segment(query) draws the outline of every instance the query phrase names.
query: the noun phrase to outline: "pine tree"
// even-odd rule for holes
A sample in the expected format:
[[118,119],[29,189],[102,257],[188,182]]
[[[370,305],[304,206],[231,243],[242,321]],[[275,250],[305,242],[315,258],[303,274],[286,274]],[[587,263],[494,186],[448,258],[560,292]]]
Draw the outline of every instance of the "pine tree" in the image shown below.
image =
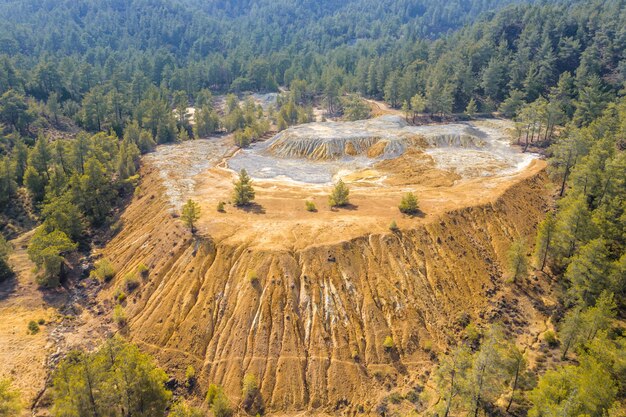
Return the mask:
[[404,195],[399,206],[399,210],[404,214],[413,215],[418,214],[420,211],[418,201],[414,193],[410,192]]
[[525,243],[521,240],[515,240],[512,244],[507,252],[508,267],[512,282],[515,283],[518,279],[522,278],[527,275],[527,269],[528,265],[526,255],[526,247]]
[[233,200],[235,205],[240,207],[243,206],[247,206],[251,204],[255,197],[255,192],[252,185],[252,181],[245,169],[242,169],[239,174],[239,178],[234,184]]
[[469,102],[465,110],[465,114],[470,118],[473,118],[475,115],[477,111],[477,105],[473,97],[472,97]]
[[185,224],[190,230],[193,234],[195,231],[195,227],[194,229],[195,222],[199,219],[201,211],[199,204],[190,199],[188,199],[186,203],[183,205],[181,218]]
[[341,207],[345,206],[349,204],[349,189],[344,182],[340,179],[336,184],[333,189],[329,197],[329,207]]
[[539,224],[536,239],[534,257],[538,267],[543,271],[546,265],[547,260],[551,254],[553,240],[556,229],[556,219],[553,213],[548,213],[543,221]]
[[64,255],[76,249],[77,245],[71,241],[67,235],[61,231],[57,230],[48,232],[45,227],[41,226],[36,231],[32,238],[28,247],[28,254],[30,258],[43,272],[40,282],[44,285],[51,287],[56,287],[59,283],[59,279],[62,272],[62,266],[65,259]]

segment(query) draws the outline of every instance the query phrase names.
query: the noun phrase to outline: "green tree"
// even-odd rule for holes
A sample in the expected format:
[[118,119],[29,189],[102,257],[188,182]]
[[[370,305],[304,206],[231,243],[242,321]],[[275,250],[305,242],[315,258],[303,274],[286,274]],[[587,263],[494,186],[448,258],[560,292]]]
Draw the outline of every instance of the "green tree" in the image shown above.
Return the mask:
[[234,182],[234,189],[233,196],[234,204],[239,207],[246,206],[251,204],[255,197],[255,193],[254,189],[252,185],[252,181],[245,169],[242,169],[239,174],[238,180]]
[[205,413],[200,409],[196,408],[189,405],[183,401],[177,401],[172,407],[168,417],[205,417]]
[[190,230],[193,233],[195,233],[195,226],[194,228],[195,222],[199,219],[201,211],[199,204],[189,198],[186,203],[183,205],[182,210],[181,218],[185,224]]
[[22,403],[20,397],[20,393],[12,387],[10,379],[0,378],[0,417],[11,417],[19,415],[22,410]]
[[11,250],[11,246],[4,238],[0,233],[0,282],[1,282],[9,278],[14,274],[9,264],[8,259]]
[[345,183],[340,179],[335,185],[329,197],[329,205],[332,207],[341,207],[345,206],[349,204],[349,189]]
[[51,287],[56,287],[59,283],[59,279],[62,272],[62,266],[65,260],[64,255],[76,249],[77,245],[69,239],[67,235],[60,230],[56,230],[49,232],[43,227],[39,227],[34,234],[31,240],[27,251],[30,258],[43,273],[40,282],[44,285]]
[[3,123],[15,130],[24,131],[32,120],[33,119],[28,110],[28,106],[23,95],[11,89],[0,96],[0,123]]
[[4,208],[8,204],[10,200],[15,194],[17,190],[17,185],[15,181],[15,173],[13,165],[11,159],[7,156],[3,157],[0,157],[0,209]]
[[95,351],[91,353],[73,351],[60,363],[53,376],[53,414],[59,416],[65,416],[158,417],[165,415],[167,405],[172,393],[167,391],[164,386],[168,376],[153,363],[152,358],[140,352],[136,346],[125,342],[119,338],[115,337],[108,340]]
[[507,253],[508,270],[511,275],[512,282],[517,282],[517,280],[526,276],[528,272],[528,264],[526,256],[527,249],[524,241],[520,240],[516,240],[511,245]]
[[419,206],[417,198],[414,193],[410,192],[403,195],[399,207],[400,212],[410,215],[414,215],[420,212]]
[[476,102],[472,96],[465,110],[465,114],[470,118],[473,118],[477,112],[477,106]]
[[462,403],[461,398],[464,393],[464,388],[469,374],[471,370],[472,358],[470,350],[465,345],[459,345],[448,354],[441,355],[439,365],[435,371],[435,380],[438,392],[442,394],[442,400],[438,408],[442,417],[447,417],[455,413],[461,407]]
[[427,102],[425,97],[421,93],[417,93],[411,98],[410,105],[411,109],[413,113],[413,123],[415,123],[415,120],[418,114],[424,112],[427,106]]
[[539,224],[536,238],[534,256],[537,265],[543,272],[549,257],[552,253],[552,244],[556,230],[557,223],[554,214],[551,212],[546,215],[544,220]]
[[587,304],[593,304],[602,291],[607,289],[612,291],[616,289],[610,287],[611,282],[608,279],[612,270],[612,264],[609,257],[609,250],[607,246],[607,242],[601,238],[593,240],[581,247],[571,259],[564,276],[571,284],[571,286],[568,292],[572,297]]
[[525,104],[524,98],[525,96],[523,92],[519,90],[513,90],[509,93],[509,97],[502,102],[499,108],[499,110],[505,117],[512,118],[516,117]]
[[76,241],[81,238],[85,228],[83,216],[77,206],[72,203],[68,194],[60,197],[52,199],[49,203],[45,204],[42,211],[42,216],[44,220],[43,227],[49,232],[57,230],[62,232],[72,240]]
[[194,133],[195,137],[200,138],[204,138],[209,136],[218,130],[219,126],[219,119],[216,113],[209,107],[205,106],[197,109],[194,115]]

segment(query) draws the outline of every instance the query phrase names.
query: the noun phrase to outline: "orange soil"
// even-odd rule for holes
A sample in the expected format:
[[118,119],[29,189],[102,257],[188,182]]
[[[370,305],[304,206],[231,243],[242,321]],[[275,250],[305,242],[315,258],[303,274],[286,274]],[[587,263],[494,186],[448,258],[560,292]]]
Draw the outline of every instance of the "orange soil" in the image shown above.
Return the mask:
[[[202,388],[210,382],[222,384],[233,401],[240,397],[242,376],[251,372],[258,377],[265,402],[271,412],[358,410],[372,412],[378,401],[392,390],[402,390],[427,380],[426,373],[432,366],[429,349],[440,351],[458,336],[457,319],[464,313],[480,324],[490,317],[503,317],[513,331],[524,328],[526,335],[518,341],[530,347],[545,328],[545,317],[535,308],[533,291],[518,291],[506,283],[503,262],[512,239],[531,237],[550,200],[550,188],[543,172],[546,163],[538,159],[520,173],[496,178],[459,179],[444,172],[417,169],[411,163],[430,165],[420,154],[408,154],[403,162],[383,164],[349,177],[351,208],[330,210],[326,204],[330,188],[283,181],[255,181],[257,205],[245,211],[227,204],[226,213],[216,212],[218,201],[229,201],[234,174],[219,164],[193,176],[194,189],[185,195],[199,202],[203,212],[194,238],[173,213],[165,191],[180,179],[188,180],[184,166],[189,157],[183,149],[167,154],[168,165],[180,168],[163,173],[152,158],[142,167],[142,193],[123,214],[123,230],[101,252],[120,269],[104,298],[109,299],[125,274],[142,262],[150,267],[150,276],[126,302],[131,338],[156,356],[168,371],[181,378],[190,363],[198,370]],[[403,217],[396,207],[404,192],[416,191],[424,216]],[[387,353],[381,343],[390,334],[398,349]],[[304,201],[314,201],[320,211],[312,213],[305,211]],[[393,233],[387,228],[394,219],[401,231]]]

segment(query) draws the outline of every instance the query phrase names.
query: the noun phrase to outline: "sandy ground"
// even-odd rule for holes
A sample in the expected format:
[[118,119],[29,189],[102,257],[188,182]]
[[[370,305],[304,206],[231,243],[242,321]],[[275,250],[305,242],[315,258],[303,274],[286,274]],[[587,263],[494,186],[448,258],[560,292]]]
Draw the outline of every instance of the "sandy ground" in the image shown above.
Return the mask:
[[[266,248],[297,249],[340,241],[363,235],[387,231],[390,223],[395,220],[400,228],[409,228],[449,211],[463,207],[482,204],[494,199],[514,183],[534,175],[545,167],[545,161],[520,154],[518,169],[499,170],[497,175],[463,177],[449,170],[438,169],[436,159],[423,153],[406,153],[399,158],[384,161],[367,169],[351,170],[349,165],[338,174],[350,185],[350,207],[332,210],[328,205],[328,196],[332,188],[330,184],[311,184],[294,181],[284,175],[269,179],[254,178],[256,194],[255,204],[247,209],[239,209],[230,204],[235,172],[227,167],[227,159],[238,152],[232,145],[232,139],[226,136],[161,147],[146,159],[158,167],[174,209],[178,209],[188,197],[201,203],[202,213],[198,228],[218,241],[239,242],[253,242]],[[423,215],[414,217],[403,216],[397,208],[402,195],[409,191],[417,194]],[[308,212],[305,208],[305,201],[314,201],[318,212]],[[220,201],[226,202],[226,213],[217,212],[216,207]],[[448,164],[453,163],[452,152],[448,149]]]
[[10,262],[18,277],[0,285],[0,375],[13,379],[15,387],[21,391],[25,403],[29,404],[43,388],[45,384],[47,371],[45,365],[52,346],[49,340],[51,325],[40,326],[40,331],[32,336],[28,331],[28,323],[32,320],[44,319],[47,323],[57,321],[57,308],[66,301],[66,297],[61,293],[45,293],[39,290],[33,271],[34,266],[28,258],[25,248],[32,232],[23,235],[11,242],[15,248],[10,257]]

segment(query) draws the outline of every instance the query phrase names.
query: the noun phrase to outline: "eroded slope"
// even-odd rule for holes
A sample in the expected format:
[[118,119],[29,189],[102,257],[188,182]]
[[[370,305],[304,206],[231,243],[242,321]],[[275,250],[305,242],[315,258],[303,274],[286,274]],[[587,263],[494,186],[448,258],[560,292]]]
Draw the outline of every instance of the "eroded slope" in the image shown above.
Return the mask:
[[[502,267],[505,252],[513,238],[532,237],[549,199],[541,163],[537,162],[527,172],[493,187],[473,204],[442,202],[437,210],[440,189],[423,191],[425,218],[402,220],[400,233],[390,233],[385,226],[367,223],[368,215],[384,223],[398,212],[393,206],[371,212],[372,193],[366,189],[354,191],[357,212],[321,212],[319,221],[327,229],[309,237],[293,225],[307,222],[296,209],[293,219],[273,219],[281,206],[283,215],[294,208],[284,202],[290,199],[301,202],[310,191],[292,191],[275,202],[276,184],[258,183],[258,203],[266,212],[245,213],[229,208],[225,219],[215,212],[213,202],[230,182],[208,175],[213,191],[199,191],[195,194],[207,197],[199,237],[194,239],[172,214],[158,170],[148,162],[144,168],[143,195],[134,201],[123,216],[124,227],[103,252],[121,269],[109,291],[122,284],[122,276],[142,262],[150,267],[150,276],[127,302],[132,338],[157,355],[164,365],[182,374],[189,363],[198,368],[203,387],[209,382],[222,384],[234,400],[240,395],[243,376],[251,372],[258,377],[266,404],[270,410],[298,410],[313,407],[331,408],[340,403],[354,410],[360,405],[370,410],[391,385],[407,386],[430,367],[428,348],[443,349],[456,330],[456,320],[465,312],[474,320],[488,319],[504,281]],[[525,326],[535,313],[527,311],[514,319],[518,326]],[[391,353],[384,350],[382,342],[390,334],[398,348]],[[363,229],[353,227],[362,211],[366,224]],[[264,242],[263,230],[273,237]]]

